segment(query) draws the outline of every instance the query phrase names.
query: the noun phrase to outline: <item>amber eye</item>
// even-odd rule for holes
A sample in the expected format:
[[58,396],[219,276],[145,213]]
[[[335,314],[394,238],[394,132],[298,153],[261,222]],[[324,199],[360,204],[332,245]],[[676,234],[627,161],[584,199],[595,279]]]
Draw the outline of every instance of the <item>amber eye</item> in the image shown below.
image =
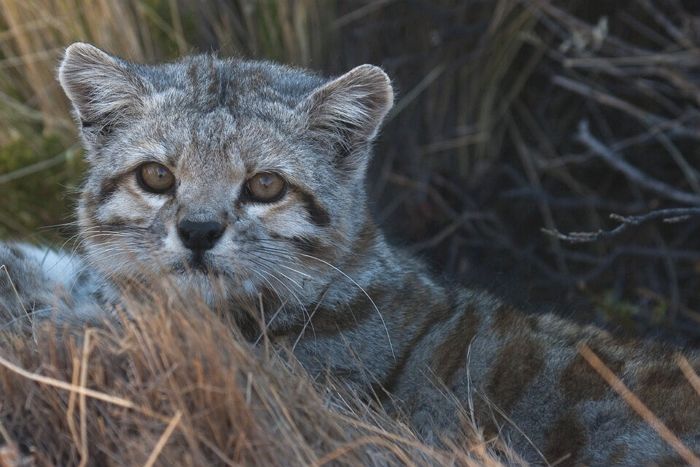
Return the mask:
[[149,162],[140,166],[137,171],[137,179],[141,187],[146,191],[158,194],[162,194],[171,190],[175,183],[175,177],[169,169],[159,163]]
[[246,190],[249,197],[252,201],[271,203],[278,200],[285,194],[287,185],[284,179],[280,176],[274,173],[268,172],[261,172],[249,179],[246,184]]

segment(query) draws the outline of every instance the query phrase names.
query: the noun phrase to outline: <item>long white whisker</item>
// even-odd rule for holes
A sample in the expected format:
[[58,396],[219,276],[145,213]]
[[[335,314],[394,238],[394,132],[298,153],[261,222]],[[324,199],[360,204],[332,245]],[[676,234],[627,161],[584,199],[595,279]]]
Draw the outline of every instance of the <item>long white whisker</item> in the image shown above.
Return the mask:
[[[307,309],[299,297],[292,289],[287,286],[287,284],[276,276],[273,271],[268,271],[262,270],[257,272],[265,274],[269,277],[271,277],[279,282],[293,297],[298,303],[307,318],[310,316]],[[312,331],[315,336],[315,329],[311,323]]]
[[264,328],[261,332],[260,336],[255,341],[254,345],[257,345],[270,327],[272,323],[285,308],[287,302],[286,300],[280,304],[280,305],[267,323],[264,323]]
[[[267,271],[263,269],[257,272],[264,274],[269,277],[271,277],[281,284],[286,289],[290,292],[297,301],[302,308],[306,311],[302,301],[298,297],[293,290],[288,287],[287,284],[276,276],[273,271]],[[262,269],[265,266],[257,263]]]
[[278,298],[278,299],[281,303],[283,301],[281,296],[279,292],[266,277],[261,274],[260,272],[253,269],[249,270],[254,273],[260,278],[265,281]]
[[[269,258],[255,254],[256,253],[248,252],[253,256],[261,260],[269,262],[275,265],[296,273],[310,279],[314,279],[311,275],[285,265],[274,262],[274,259],[287,259],[282,257],[274,258]],[[293,265],[294,263],[289,262]]]
[[299,289],[303,291],[303,286],[285,274],[279,271],[276,271],[276,273],[281,275],[281,276],[285,278],[289,281],[294,285],[298,287]]
[[328,291],[328,288],[326,288],[309,316],[307,321],[305,322],[294,343],[292,347],[292,352],[293,352],[303,336],[306,330],[308,325],[311,325],[313,330],[312,320],[316,313],[320,307]]
[[269,328],[278,315],[283,311],[288,300],[283,300],[281,296],[277,290],[269,281],[269,280],[257,271],[253,269],[250,270],[260,278],[265,281],[272,290],[277,296],[280,303],[280,305],[267,323],[263,323],[264,328],[261,331],[261,333],[254,344],[257,345]]
[[[267,253],[270,255],[271,259],[277,260],[281,260],[286,262],[286,264],[299,265],[298,258],[296,258],[288,252],[283,250],[274,249],[270,249],[265,246],[260,247],[260,252]],[[314,272],[321,272],[312,266],[305,265],[305,267],[311,268]],[[312,279],[314,277],[310,276]],[[295,271],[298,272],[302,271]]]
[[386,333],[388,341],[389,346],[393,357],[396,361],[396,356],[394,350],[393,345],[391,341],[391,337],[382,314],[374,301],[366,291],[354,279],[344,272],[337,267],[326,261],[311,255],[301,253],[297,253],[300,255],[320,262],[325,264],[333,269],[342,275],[353,283],[357,287],[358,287],[371,303],[378,315],[381,321]]

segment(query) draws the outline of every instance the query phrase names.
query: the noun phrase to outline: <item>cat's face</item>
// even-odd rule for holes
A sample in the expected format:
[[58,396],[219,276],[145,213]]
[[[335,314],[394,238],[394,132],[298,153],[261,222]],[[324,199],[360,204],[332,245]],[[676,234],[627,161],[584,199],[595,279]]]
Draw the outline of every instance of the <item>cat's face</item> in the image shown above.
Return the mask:
[[372,139],[392,102],[392,91],[387,76],[377,67],[361,66],[331,82],[300,71],[262,62],[224,61],[205,56],[191,57],[174,64],[147,67],[128,64],[84,43],[69,47],[58,74],[79,118],[90,169],[81,197],[79,219],[88,262],[113,277],[146,280],[151,276],[170,278],[179,287],[194,287],[211,299],[257,300],[260,295],[274,303],[307,304],[314,302],[325,285],[324,274],[351,251],[362,227],[357,220],[365,218],[364,177]]

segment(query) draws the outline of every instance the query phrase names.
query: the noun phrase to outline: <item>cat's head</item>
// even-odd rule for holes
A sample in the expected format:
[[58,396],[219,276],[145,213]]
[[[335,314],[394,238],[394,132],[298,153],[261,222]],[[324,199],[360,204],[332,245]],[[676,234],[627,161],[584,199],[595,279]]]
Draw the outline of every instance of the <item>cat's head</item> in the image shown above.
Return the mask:
[[170,64],[139,65],[114,57],[88,44],[78,43],[69,46],[59,69],[59,81],[73,104],[90,168],[77,212],[88,262],[114,277],[141,279],[151,275],[172,277],[178,284],[198,284],[205,290],[222,287],[227,297],[273,297],[289,303],[312,303],[325,285],[325,275],[352,253],[363,231],[366,215],[364,179],[372,142],[394,99],[390,80],[378,66],[362,65],[331,81],[304,71],[266,62],[220,59],[210,56],[191,56]]

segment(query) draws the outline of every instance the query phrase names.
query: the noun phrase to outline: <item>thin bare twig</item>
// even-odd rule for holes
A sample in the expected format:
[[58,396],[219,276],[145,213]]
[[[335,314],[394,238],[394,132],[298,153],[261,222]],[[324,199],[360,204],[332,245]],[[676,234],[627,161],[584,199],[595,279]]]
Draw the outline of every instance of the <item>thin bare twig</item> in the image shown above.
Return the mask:
[[72,157],[77,150],[77,146],[71,146],[71,147],[55,156],[38,162],[5,174],[0,174],[0,184],[4,184],[36,173],[61,164]]
[[648,189],[666,198],[685,204],[700,206],[700,196],[695,194],[679,190],[665,183],[655,179],[645,174],[635,167],[628,163],[621,157],[591,134],[587,120],[583,120],[580,124],[578,130],[577,139],[589,149],[599,156],[615,169],[623,173],[625,176],[639,185]]
[[666,223],[675,223],[684,221],[694,216],[700,216],[700,208],[670,208],[652,211],[642,215],[632,216],[623,216],[616,214],[610,214],[610,218],[620,222],[620,225],[610,230],[600,230],[593,232],[573,232],[565,234],[553,229],[541,229],[546,234],[571,243],[588,243],[615,238],[629,230],[632,226],[636,226],[659,219]]
[[648,127],[657,127],[667,129],[671,134],[684,136],[696,140],[700,138],[700,133],[693,128],[684,127],[678,119],[668,119],[635,106],[616,96],[596,89],[584,83],[562,76],[556,76],[552,78],[552,83],[558,86],[597,102],[604,106],[616,109],[630,115]]

